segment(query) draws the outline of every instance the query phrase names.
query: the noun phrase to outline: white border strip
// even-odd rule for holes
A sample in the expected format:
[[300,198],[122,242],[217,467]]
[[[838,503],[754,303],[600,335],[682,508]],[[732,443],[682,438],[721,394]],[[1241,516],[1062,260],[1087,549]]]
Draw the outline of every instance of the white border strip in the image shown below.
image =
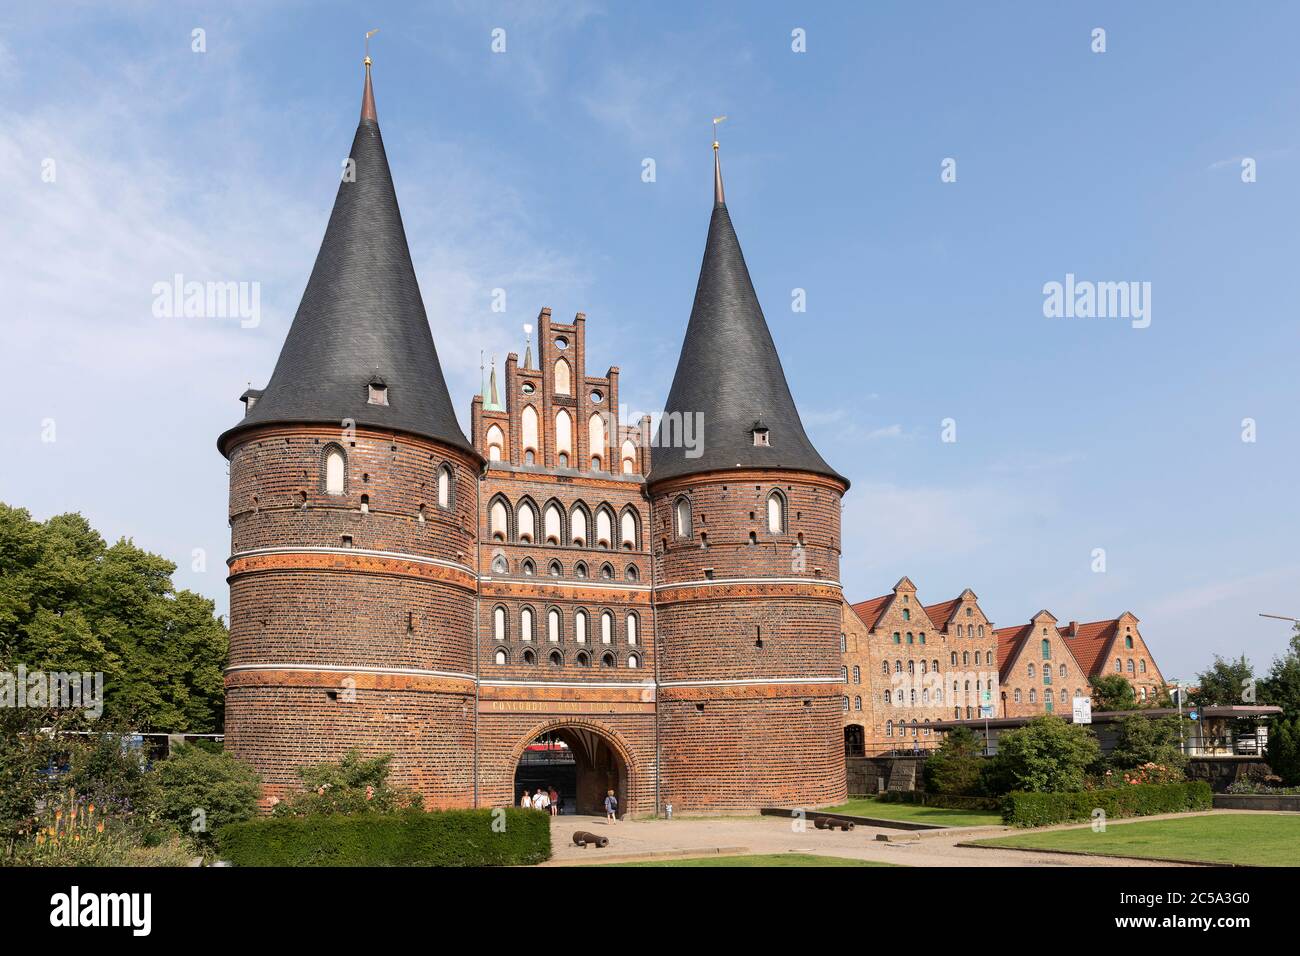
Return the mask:
[[842,677],[838,675],[834,677],[787,678],[722,679],[687,681],[660,681],[658,687],[684,687],[726,685],[743,686],[810,684],[842,684]]
[[648,592],[653,589],[648,585],[631,585],[612,583],[591,579],[579,579],[575,581],[566,581],[546,575],[504,577],[500,576],[484,575],[479,577],[478,581],[500,584],[531,584],[537,586],[551,586],[577,588],[595,588],[633,592]]
[[812,584],[828,586],[842,590],[842,584],[837,580],[821,578],[716,578],[679,582],[658,585],[654,590],[661,591],[684,587],[715,586],[738,584],[794,584],[805,585]]
[[462,571],[474,576],[474,568],[454,562],[407,553],[354,548],[340,548],[303,546],[301,547],[280,547],[253,549],[232,554],[227,560],[227,566],[231,565],[236,559],[263,555],[304,553],[317,554],[358,555],[399,559],[422,564],[444,567]]
[[479,680],[480,685],[486,687],[519,687],[542,688],[552,687],[563,688],[590,688],[623,689],[629,688],[654,689],[656,685],[652,682],[559,682],[500,680]]
[[233,665],[226,668],[223,673],[278,670],[299,671],[317,671],[333,673],[355,673],[455,678],[476,681],[474,674],[410,668],[393,668],[366,666],[344,667],[333,665],[294,663],[268,663]]

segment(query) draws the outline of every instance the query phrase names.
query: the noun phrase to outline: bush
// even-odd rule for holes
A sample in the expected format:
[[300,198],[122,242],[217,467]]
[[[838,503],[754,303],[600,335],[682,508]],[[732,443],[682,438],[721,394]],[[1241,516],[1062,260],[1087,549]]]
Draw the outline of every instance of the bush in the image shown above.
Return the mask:
[[885,791],[874,796],[881,802],[895,802],[942,808],[971,810],[998,811],[1001,807],[1001,800],[994,797],[950,794],[933,794],[923,791]]
[[1004,798],[1002,806],[1003,822],[1009,825],[1021,827],[1036,827],[1069,822],[1085,822],[1092,819],[1095,810],[1102,810],[1107,819],[1211,809],[1212,792],[1207,782],[1182,783],[1139,785],[1082,792],[1060,793],[1013,792]]
[[279,816],[324,815],[340,815],[370,813],[391,813],[418,808],[423,804],[420,795],[414,792],[392,788],[387,781],[392,754],[365,759],[354,749],[340,760],[299,768],[298,774],[306,790],[274,805],[273,814]]
[[1300,716],[1277,721],[1271,729],[1266,756],[1268,764],[1286,786],[1294,786],[1300,784]]
[[255,770],[230,755],[190,746],[183,746],[175,749],[170,757],[159,764],[155,773],[161,790],[159,815],[178,832],[191,839],[204,853],[214,850],[213,833],[224,826],[250,819],[256,812],[260,782]]
[[969,728],[961,727],[947,733],[939,749],[924,762],[924,777],[926,790],[930,793],[971,796],[980,793],[981,777],[984,762],[983,751],[984,743]]
[[1129,771],[1151,765],[1156,765],[1176,771],[1180,780],[1187,763],[1180,746],[1180,723],[1178,717],[1149,718],[1136,715],[1121,719],[1118,723],[1115,745],[1105,762],[1107,768],[1114,771]]
[[221,857],[238,866],[486,866],[532,865],[547,860],[551,854],[550,816],[533,811],[509,808],[502,810],[409,811],[397,814],[324,815],[262,818],[225,827],[216,834]]
[[985,764],[982,783],[986,794],[998,795],[1016,791],[1069,793],[1083,790],[1086,769],[1098,761],[1100,754],[1099,745],[1087,726],[1068,723],[1059,716],[1047,715],[1033,719],[1022,728],[1002,734],[998,742],[998,753]]

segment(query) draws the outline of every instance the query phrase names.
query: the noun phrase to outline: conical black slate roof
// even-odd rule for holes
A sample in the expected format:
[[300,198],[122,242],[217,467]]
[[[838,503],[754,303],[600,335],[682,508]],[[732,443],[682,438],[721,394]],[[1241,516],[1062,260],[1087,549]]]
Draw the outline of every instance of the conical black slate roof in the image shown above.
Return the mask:
[[[248,427],[272,423],[314,423],[339,425],[348,418],[360,426],[400,430],[475,454],[456,420],[421,298],[377,120],[367,65],[362,115],[349,155],[355,164],[355,178],[344,175],[311,276],[267,387],[244,419],[217,440],[224,454],[234,436]],[[369,403],[369,385],[374,378],[386,385],[388,405]]]
[[[720,169],[715,160],[715,201],[692,311],[652,457],[651,483],[677,477],[738,468],[775,468],[822,474],[849,483],[826,463],[807,437],[784,375],[782,365],[756,295],[723,196]],[[703,437],[699,457],[689,457],[693,450],[669,439],[668,428],[677,428],[673,414],[686,416],[696,412],[703,413]],[[756,425],[767,430],[769,446],[755,446],[753,432]]]

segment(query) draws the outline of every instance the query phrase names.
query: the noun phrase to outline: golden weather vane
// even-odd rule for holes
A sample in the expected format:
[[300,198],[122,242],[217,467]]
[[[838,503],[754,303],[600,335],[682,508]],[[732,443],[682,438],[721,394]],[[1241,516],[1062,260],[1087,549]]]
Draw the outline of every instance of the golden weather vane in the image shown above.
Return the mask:
[[365,37],[365,55],[364,64],[368,66],[371,65],[371,58],[369,54],[369,44],[370,38],[379,32],[378,28],[366,32]]
[[712,122],[713,126],[713,146],[716,150],[719,145],[717,135],[717,129],[718,125],[727,119],[726,115],[713,118]]

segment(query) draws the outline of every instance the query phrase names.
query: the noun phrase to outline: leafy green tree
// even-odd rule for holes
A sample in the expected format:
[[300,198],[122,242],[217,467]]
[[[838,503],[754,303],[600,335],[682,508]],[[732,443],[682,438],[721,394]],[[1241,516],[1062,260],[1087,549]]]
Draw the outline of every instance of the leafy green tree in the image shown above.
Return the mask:
[[1260,680],[1259,691],[1260,702],[1283,707],[1286,717],[1293,718],[1300,717],[1300,625],[1297,625],[1290,640],[1288,651],[1282,656],[1274,659],[1268,675]]
[[205,852],[211,852],[215,846],[214,835],[221,827],[249,819],[255,815],[260,788],[260,779],[251,767],[229,754],[192,746],[183,746],[175,749],[167,759],[158,764],[156,774],[161,793],[159,815],[180,833],[190,838]]
[[1122,674],[1105,674],[1107,675],[1089,678],[1096,711],[1117,711],[1138,709],[1139,705],[1132,684]]
[[1131,769],[1151,763],[1181,771],[1185,769],[1187,761],[1181,750],[1179,719],[1175,716],[1151,719],[1135,715],[1121,719],[1117,725],[1115,745],[1105,760],[1108,769],[1119,771]]
[[924,771],[926,790],[938,794],[973,795],[979,793],[981,776],[985,759],[983,755],[984,741],[968,728],[960,727],[947,733],[941,745],[925,762]]
[[367,759],[354,749],[338,761],[322,763],[300,768],[298,774],[303,783],[304,790],[274,807],[273,813],[280,815],[294,815],[373,812],[380,813],[393,812],[421,806],[420,794],[391,787],[388,782],[389,768],[393,754],[387,754]]
[[1086,770],[1099,760],[1100,752],[1099,745],[1087,726],[1070,723],[1056,715],[1045,715],[1032,720],[1024,727],[1002,734],[998,741],[998,752],[985,767],[984,786],[988,793],[1001,794],[1013,791],[1044,792],[1079,792],[1084,788]]
[[57,515],[44,522],[33,521],[28,511],[0,504],[0,663],[12,671],[20,662],[30,670],[103,672],[106,718],[129,723],[136,729],[199,733],[221,730],[223,701],[222,672],[228,652],[228,633],[210,601],[190,591],[177,591],[170,580],[176,565],[123,539],[109,547],[80,514]]
[[1252,666],[1244,655],[1232,662],[1216,654],[1211,668],[1197,675],[1197,688],[1189,694],[1189,700],[1198,706],[1217,705],[1242,705],[1244,696],[1255,680]]
[[13,856],[17,843],[28,836],[34,827],[39,809],[51,796],[55,790],[48,769],[59,757],[57,745],[51,735],[40,732],[47,712],[32,709],[0,707],[0,839],[3,843],[3,854],[7,859]]
[[1286,786],[1300,786],[1300,716],[1276,721],[1270,730],[1266,759],[1269,766],[1282,780]]

